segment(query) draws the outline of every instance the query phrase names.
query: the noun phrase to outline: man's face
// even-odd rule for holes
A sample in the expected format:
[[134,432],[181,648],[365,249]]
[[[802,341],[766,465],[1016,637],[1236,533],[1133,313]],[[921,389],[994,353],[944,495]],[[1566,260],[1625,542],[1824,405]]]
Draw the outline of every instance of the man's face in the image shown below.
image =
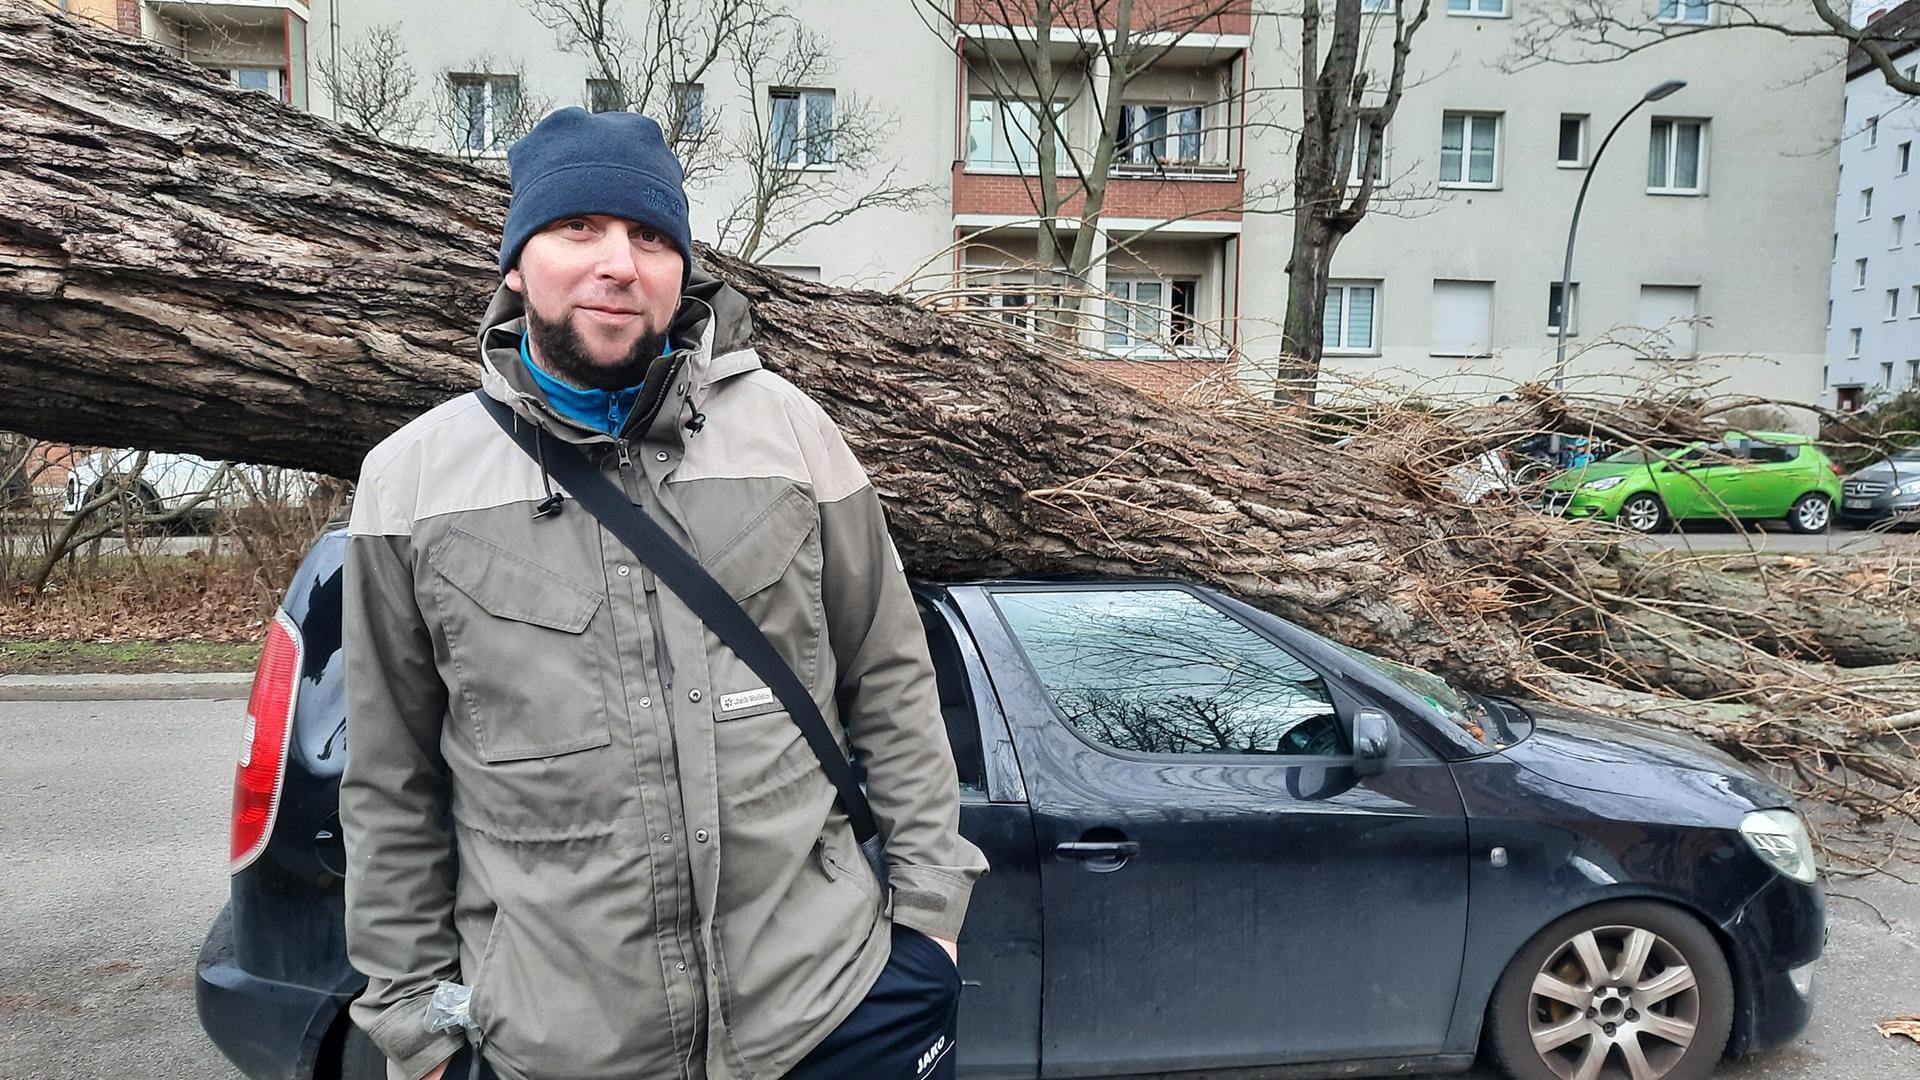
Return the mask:
[[531,237],[521,251],[517,266],[506,274],[506,284],[524,297],[533,355],[551,373],[577,386],[617,390],[640,382],[649,363],[661,352],[680,297],[684,265],[683,256],[665,234],[616,216],[590,215],[557,220]]

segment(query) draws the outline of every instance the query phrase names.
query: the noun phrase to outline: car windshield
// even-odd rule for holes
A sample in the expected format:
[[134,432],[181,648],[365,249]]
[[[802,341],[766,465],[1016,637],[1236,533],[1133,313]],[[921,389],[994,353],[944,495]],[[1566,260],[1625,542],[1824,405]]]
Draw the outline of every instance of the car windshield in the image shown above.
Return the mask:
[[1904,462],[1920,461],[1920,446],[1901,448],[1890,455],[1890,460]]
[[1318,639],[1397,684],[1423,703],[1433,716],[1458,728],[1490,750],[1497,750],[1518,741],[1518,737],[1501,739],[1500,732],[1511,734],[1510,728],[1491,714],[1485,699],[1456,687],[1440,676],[1411,666],[1380,658],[1315,634]]

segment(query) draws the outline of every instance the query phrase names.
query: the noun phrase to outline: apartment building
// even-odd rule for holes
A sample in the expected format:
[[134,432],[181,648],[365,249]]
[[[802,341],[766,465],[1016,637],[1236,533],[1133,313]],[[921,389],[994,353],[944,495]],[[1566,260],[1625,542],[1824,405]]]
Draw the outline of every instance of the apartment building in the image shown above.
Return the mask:
[[[1826,405],[1849,412],[1878,398],[1920,387],[1920,181],[1915,180],[1915,144],[1920,141],[1920,122],[1915,99],[1890,88],[1874,62],[1859,52],[1848,57],[1837,170],[1837,191],[1833,206],[1831,278],[1827,320]],[[1896,9],[1876,15],[1878,28],[1920,25],[1920,0],[1909,0]],[[1920,75],[1918,43],[1897,46],[1889,51],[1909,79]]]
[[[1811,402],[1821,397],[1826,355],[1816,252],[1826,246],[1844,67],[1836,43],[1759,34],[1693,35],[1609,64],[1515,63],[1530,0],[1437,0],[1413,47],[1405,97],[1387,133],[1375,210],[1339,247],[1323,335],[1331,384],[1386,382],[1423,393],[1489,397],[1553,375],[1561,263],[1573,201],[1606,132],[1656,83],[1683,78],[1684,90],[1633,111],[1592,174],[1570,289],[1567,389],[1622,392],[1655,382]],[[997,308],[1008,322],[1031,327],[1066,275],[1038,265],[1041,103],[1014,40],[1032,29],[1006,25],[1002,0],[953,0],[934,14],[916,0],[792,0],[790,9],[820,50],[811,66],[723,54],[673,91],[672,105],[706,141],[703,174],[693,188],[695,236],[742,248],[765,158],[804,178],[815,200],[758,231],[760,261],[835,283],[918,290]],[[1090,353],[1128,358],[1135,378],[1173,387],[1228,369],[1257,387],[1273,374],[1285,308],[1293,222],[1285,202],[1297,116],[1299,27],[1287,17],[1238,11],[1193,27],[1124,90],[1122,131],[1082,287],[1080,345]],[[427,115],[414,140],[497,161],[530,108],[622,105],[584,47],[536,16],[533,0],[312,0],[310,51],[317,64],[386,27],[404,46]],[[1100,109],[1114,85],[1091,26],[1095,4],[1060,3],[1050,39],[1061,173],[1092,160],[1104,132]],[[1658,0],[1629,17],[1683,31],[1725,20],[1718,0]],[[1079,205],[1070,179],[1055,212],[1070,245]],[[1194,6],[1181,0],[1139,0],[1142,22]],[[840,122],[858,111],[873,122],[860,146]],[[1391,28],[1391,8],[1368,0],[1366,17]],[[335,108],[316,78],[312,106],[324,115]]]
[[219,74],[238,85],[266,92],[299,109],[308,107],[308,5],[305,0],[42,0],[50,6],[129,35],[153,40],[182,58]]

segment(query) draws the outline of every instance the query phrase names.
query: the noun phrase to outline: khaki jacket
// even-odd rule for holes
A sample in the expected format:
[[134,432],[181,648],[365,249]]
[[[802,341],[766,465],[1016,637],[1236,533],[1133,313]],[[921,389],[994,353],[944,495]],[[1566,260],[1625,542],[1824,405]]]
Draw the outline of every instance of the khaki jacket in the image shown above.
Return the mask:
[[505,1080],[780,1078],[862,1000],[889,958],[889,921],[955,939],[984,857],[958,834],[957,782],[921,624],[875,492],[829,416],[748,349],[745,299],[697,270],[672,329],[673,351],[652,365],[639,403],[618,439],[556,415],[521,364],[519,297],[502,288],[480,334],[484,392],[588,453],[742,603],[808,687],[836,735],[861,760],[890,861],[891,895],[883,897],[822,770],[793,721],[756,677],[576,502],[536,520],[546,478],[468,394],[410,422],[367,455],[356,495],[346,567],[345,630],[349,757],[339,797],[349,864],[346,890],[348,955],[371,982],[351,1012],[392,1062],[391,1075],[416,1079],[461,1046],[461,1034],[426,1030],[427,999],[442,980],[467,984],[488,1060]]

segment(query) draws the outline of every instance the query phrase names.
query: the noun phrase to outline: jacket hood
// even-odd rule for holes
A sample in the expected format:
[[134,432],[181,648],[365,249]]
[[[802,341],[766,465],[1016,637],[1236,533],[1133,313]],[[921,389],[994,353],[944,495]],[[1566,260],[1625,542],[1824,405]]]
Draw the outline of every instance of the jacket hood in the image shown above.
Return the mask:
[[[761,367],[758,356],[748,345],[753,325],[746,298],[696,262],[669,330],[670,351],[650,363],[643,384],[645,388],[620,435],[627,438],[680,442],[682,426],[699,416],[703,402],[720,381]],[[612,437],[564,417],[552,409],[520,357],[519,346],[526,327],[523,297],[501,282],[483,316],[477,339],[483,391],[565,440],[576,443],[611,442]],[[680,403],[666,408],[668,400]]]

